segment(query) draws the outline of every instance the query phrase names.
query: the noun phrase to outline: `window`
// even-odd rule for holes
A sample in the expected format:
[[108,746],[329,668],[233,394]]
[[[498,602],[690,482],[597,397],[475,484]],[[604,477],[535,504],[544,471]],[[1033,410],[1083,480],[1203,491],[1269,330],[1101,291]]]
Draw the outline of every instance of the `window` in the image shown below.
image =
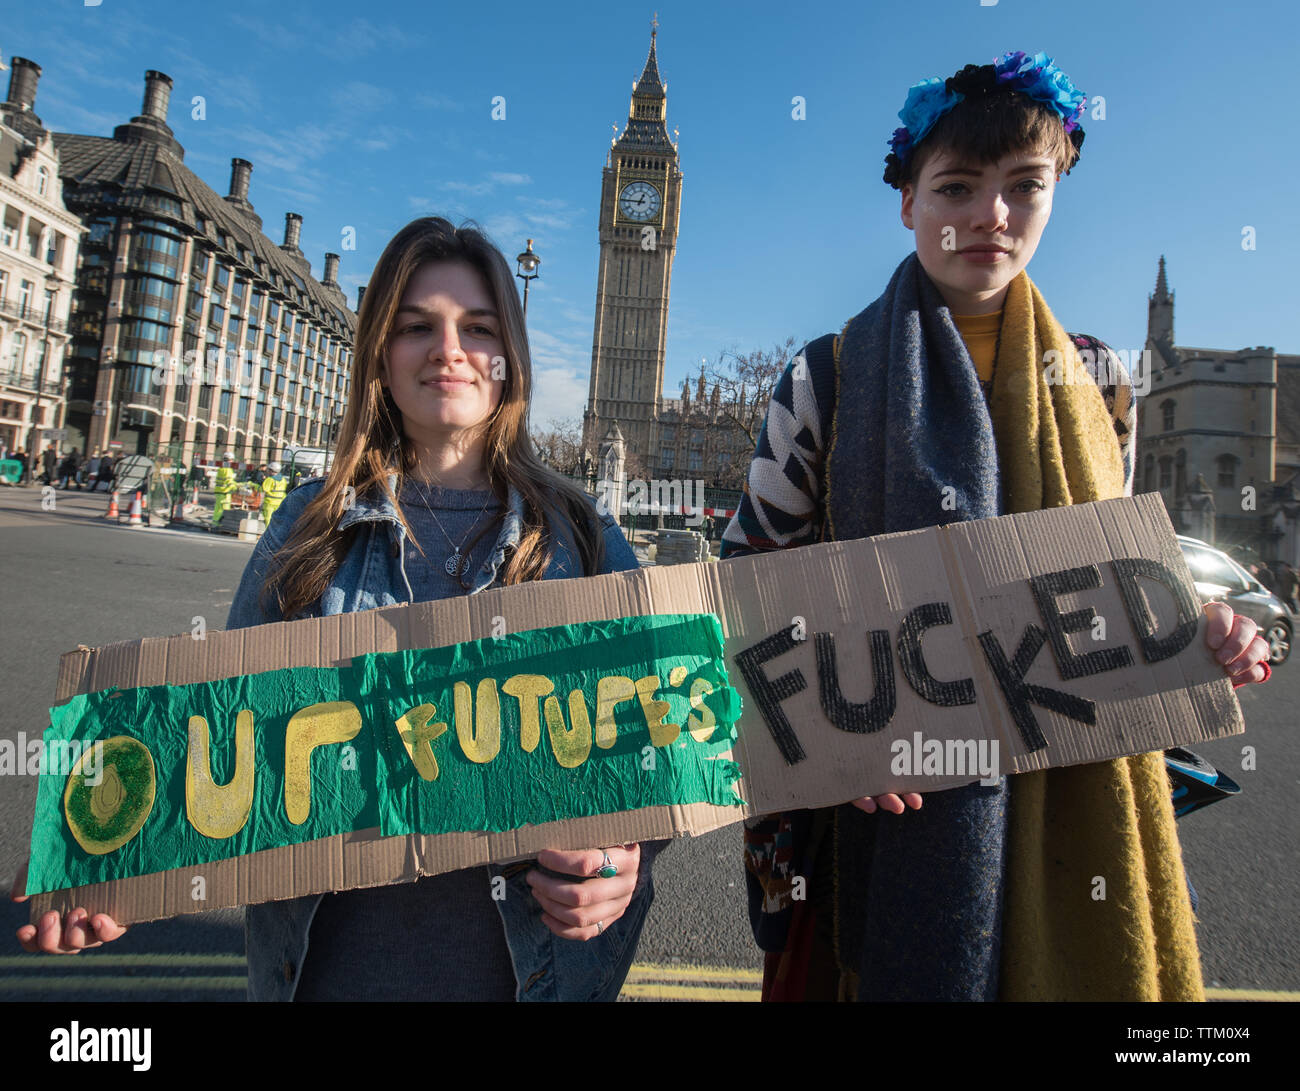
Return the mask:
[[126,391],[131,393],[148,394],[157,392],[152,382],[153,368],[149,365],[134,365],[125,369],[125,383]]
[[1162,413],[1162,428],[1165,432],[1174,430],[1175,424],[1175,402],[1172,400],[1165,400],[1160,406]]
[[673,467],[675,454],[674,449],[667,446],[661,448],[660,460],[661,466],[665,469],[670,469]]
[[40,241],[45,225],[33,218],[28,219],[28,231],[26,239],[26,253],[33,258],[38,258],[40,251]]
[[27,335],[17,331],[11,336],[10,367],[15,373],[22,372],[27,360]]
[[1166,456],[1159,459],[1159,487],[1162,489],[1170,488],[1172,484],[1172,459]]
[[21,223],[21,215],[16,209],[6,208],[0,238],[4,246],[13,249],[17,249],[19,231]]
[[31,304],[31,299],[33,288],[33,284],[25,280],[20,281],[19,298],[18,300],[22,313],[26,314]]
[[219,417],[223,420],[227,418],[230,410],[232,395],[231,391],[227,390],[221,392],[218,413]]
[[1220,487],[1235,488],[1235,474],[1237,459],[1231,455],[1222,455],[1216,460],[1218,472],[1217,482]]
[[7,287],[8,273],[4,270],[0,270],[0,302],[3,302],[7,296]]
[[47,194],[49,182],[49,174],[48,169],[44,166],[40,166],[37,171],[36,180],[36,189],[38,196],[44,196]]

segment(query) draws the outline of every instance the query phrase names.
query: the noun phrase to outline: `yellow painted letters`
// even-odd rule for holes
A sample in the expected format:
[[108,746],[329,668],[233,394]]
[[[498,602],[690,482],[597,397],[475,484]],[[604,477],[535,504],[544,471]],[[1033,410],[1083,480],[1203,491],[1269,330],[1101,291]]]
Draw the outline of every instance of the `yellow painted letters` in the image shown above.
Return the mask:
[[286,728],[285,809],[289,821],[296,825],[304,823],[309,816],[311,799],[310,760],[312,750],[318,746],[347,742],[358,734],[362,725],[362,718],[356,706],[349,701],[316,703],[295,713],[290,719]]
[[680,725],[664,722],[663,717],[671,710],[668,702],[654,699],[654,695],[660,684],[657,674],[640,678],[636,681],[635,686],[648,727],[652,744],[659,747],[669,745],[676,740],[680,732]]
[[436,714],[436,705],[426,703],[410,710],[394,723],[407,753],[421,778],[429,782],[438,778],[439,770],[437,761],[432,751],[431,742],[447,731],[447,724],[443,722],[429,723]]
[[713,685],[706,678],[696,678],[692,683],[690,693],[690,703],[692,712],[687,719],[687,726],[693,739],[698,742],[706,742],[711,736],[716,727],[716,718],[712,710],[704,703],[703,698],[713,692]]
[[582,764],[588,757],[592,746],[592,729],[588,711],[581,689],[573,689],[569,696],[571,729],[566,729],[558,698],[549,695],[544,702],[544,713],[554,754],[559,765],[565,768],[573,768]]
[[597,711],[595,729],[595,742],[597,746],[606,749],[612,747],[616,741],[617,731],[614,715],[615,706],[636,696],[636,689],[631,678],[624,676],[609,676],[599,679],[597,686]]
[[501,687],[504,691],[518,700],[520,706],[521,728],[521,745],[524,751],[530,753],[536,748],[540,740],[539,699],[553,692],[554,686],[551,680],[542,675],[530,674],[521,674],[510,677]]
[[228,839],[244,827],[250,815],[253,801],[255,777],[255,750],[254,717],[252,710],[244,709],[238,712],[236,719],[234,773],[226,785],[220,786],[214,783],[211,771],[209,724],[203,716],[189,717],[188,753],[186,771],[186,814],[191,825],[201,834],[216,839]]
[[495,678],[480,679],[477,689],[477,715],[472,708],[469,683],[458,681],[454,683],[454,704],[456,732],[463,752],[468,759],[479,764],[491,762],[500,751],[501,735],[501,722],[499,700]]

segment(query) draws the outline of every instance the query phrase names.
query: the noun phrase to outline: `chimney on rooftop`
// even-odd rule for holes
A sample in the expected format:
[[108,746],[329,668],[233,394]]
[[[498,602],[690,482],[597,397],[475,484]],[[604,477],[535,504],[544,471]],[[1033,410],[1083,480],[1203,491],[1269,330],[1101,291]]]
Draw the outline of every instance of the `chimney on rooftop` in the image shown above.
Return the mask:
[[337,274],[340,258],[339,254],[331,253],[325,253],[325,259],[324,272],[322,282],[323,286],[337,287]]
[[5,123],[35,142],[44,131],[42,122],[33,112],[34,103],[41,67],[33,61],[19,57],[11,57],[12,68],[7,98],[0,107]]
[[232,169],[229,193],[229,197],[247,201],[252,164],[248,161],[240,158],[231,158]]
[[366,289],[366,285],[359,285],[357,291],[357,305],[356,309],[358,313],[361,308],[363,299]]
[[127,124],[118,126],[114,130],[114,139],[128,143],[148,142],[158,144],[166,148],[182,160],[185,150],[175,138],[166,121],[173,81],[168,75],[155,70],[149,70],[144,74],[146,84],[141,112]]
[[142,108],[142,116],[154,118],[166,124],[170,95],[173,85],[172,79],[165,74],[155,70],[148,70],[145,74],[146,86]]
[[281,248],[296,254],[301,255],[300,245],[299,247],[302,222],[302,215],[291,212],[286,214],[284,241]]
[[249,183],[252,167],[250,162],[241,158],[232,158],[231,180],[228,195],[223,199],[229,204],[237,208],[248,218],[255,223],[260,232],[262,226],[262,220],[256,213],[248,197]]
[[33,108],[39,78],[42,70],[38,64],[25,58],[11,57],[12,68],[7,99],[7,103],[16,105],[23,109],[29,110]]

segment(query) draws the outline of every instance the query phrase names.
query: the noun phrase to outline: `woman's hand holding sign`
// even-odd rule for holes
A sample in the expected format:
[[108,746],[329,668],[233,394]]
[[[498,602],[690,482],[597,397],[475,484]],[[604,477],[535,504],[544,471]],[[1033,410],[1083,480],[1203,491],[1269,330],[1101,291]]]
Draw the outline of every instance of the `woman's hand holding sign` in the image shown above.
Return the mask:
[[[525,878],[543,911],[542,920],[550,931],[562,938],[586,941],[595,938],[623,915],[631,901],[636,885],[640,860],[640,848],[638,844],[605,850],[568,851],[544,850],[538,854],[538,864],[547,870],[585,880],[577,882],[555,877],[535,868]],[[597,877],[607,860],[618,872],[609,878]]]
[[1266,681],[1272,672],[1268,664],[1269,645],[1258,633],[1258,625],[1249,617],[1234,614],[1230,606],[1221,602],[1210,602],[1203,608],[1208,620],[1205,636],[1207,646],[1215,651],[1217,660],[1234,686]]
[[[56,910],[46,913],[37,925],[27,924],[17,930],[16,935],[23,949],[31,953],[76,954],[82,950],[96,947],[121,937],[127,930],[105,914],[96,914],[92,919],[84,908],[77,907],[61,919]],[[25,891],[28,865],[24,864],[17,874],[11,892],[11,899],[16,902],[28,901]]]
[[[1206,646],[1214,652],[1216,660],[1234,686],[1264,682],[1271,676],[1271,669],[1268,664],[1269,645],[1258,633],[1258,625],[1248,617],[1235,614],[1227,603],[1211,602],[1203,607],[1207,622],[1205,633]],[[851,801],[855,806],[871,815],[879,809],[895,814],[902,814],[907,809],[919,809],[923,802],[919,793],[889,794],[872,797],[865,797]]]

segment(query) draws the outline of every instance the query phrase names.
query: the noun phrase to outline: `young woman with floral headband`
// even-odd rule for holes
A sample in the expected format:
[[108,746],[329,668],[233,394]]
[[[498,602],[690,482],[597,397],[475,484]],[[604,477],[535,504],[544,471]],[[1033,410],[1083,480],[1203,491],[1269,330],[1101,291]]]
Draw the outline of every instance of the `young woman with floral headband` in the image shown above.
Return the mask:
[[[527,428],[532,379],[526,331],[514,280],[502,254],[473,226],[456,228],[441,218],[412,221],[389,242],[375,268],[358,317],[351,391],[333,465],[327,477],[308,481],[287,496],[253,553],[232,604],[227,629],[477,593],[490,586],[631,570],[639,565],[619,526],[578,488],[538,462]],[[652,896],[651,863],[664,841],[585,851],[545,851],[534,861],[502,868],[473,868],[396,885],[266,903],[247,909],[248,989],[253,1000],[614,1000],[629,968]],[[18,929],[26,950],[69,954],[117,938],[125,931],[107,916],[77,910]]]
[[[835,334],[808,343],[777,385],[737,514],[724,535],[724,557],[1116,497],[1131,492],[1135,414],[1132,387],[1115,354],[1092,337],[1066,335],[1025,271],[1050,217],[1056,181],[1076,163],[1084,139],[1079,121],[1086,99],[1046,55],[1013,54],[912,87],[890,146],[884,180],[901,192],[901,217],[917,242],[879,298]],[[884,796],[830,809],[770,817],[748,824],[745,849],[755,937],[768,953],[763,995],[770,999],[1203,999],[1191,908],[1162,755],[1036,772],[929,795]],[[1206,638],[1235,684],[1267,679],[1267,648],[1251,621],[1211,603]],[[791,897],[795,875],[807,880],[807,900]],[[1043,361],[1056,359],[1065,367],[1052,382]],[[1106,878],[1106,899],[1094,900],[1095,876]]]

